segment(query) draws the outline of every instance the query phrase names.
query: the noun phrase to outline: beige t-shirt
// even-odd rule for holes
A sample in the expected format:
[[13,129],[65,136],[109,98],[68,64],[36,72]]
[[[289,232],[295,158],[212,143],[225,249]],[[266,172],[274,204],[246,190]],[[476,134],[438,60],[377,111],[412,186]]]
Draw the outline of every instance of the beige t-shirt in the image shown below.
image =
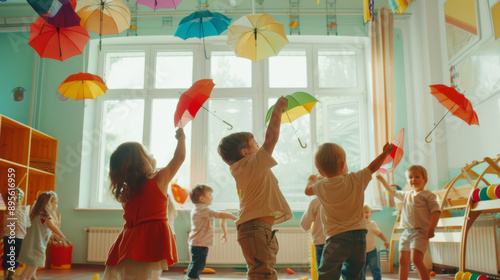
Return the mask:
[[441,212],[437,200],[437,196],[429,190],[423,190],[417,193],[416,191],[413,190],[409,191],[396,191],[394,196],[404,202],[403,205],[401,215],[401,219],[400,228],[405,229],[422,229],[427,230],[429,225],[432,213],[437,211]]
[[278,164],[265,149],[260,148],[256,153],[245,157],[229,166],[232,175],[235,179],[240,202],[238,214],[238,219],[235,223],[237,226],[247,221],[260,217],[271,216],[275,217],[274,223],[277,224],[287,221],[293,217],[291,210],[280,189],[279,188],[278,181],[272,172],[270,168]]
[[354,230],[367,229],[366,222],[363,211],[364,201],[364,192],[373,175],[367,167],[357,172],[350,173],[345,176],[341,175],[321,180],[312,185],[312,189],[320,201],[322,206],[321,211],[321,218],[323,225],[325,234],[327,239],[340,233]]
[[368,230],[366,237],[366,251],[367,253],[373,251],[376,247],[375,240],[375,236],[379,234],[381,232],[378,226],[375,221],[370,221],[367,226],[367,230]]
[[314,245],[318,245],[325,244],[326,240],[326,236],[325,236],[321,219],[320,211],[321,207],[321,203],[316,196],[310,203],[307,209],[304,213],[301,219],[300,224],[301,228],[305,231],[309,231],[313,222],[314,224],[311,233],[312,241]]

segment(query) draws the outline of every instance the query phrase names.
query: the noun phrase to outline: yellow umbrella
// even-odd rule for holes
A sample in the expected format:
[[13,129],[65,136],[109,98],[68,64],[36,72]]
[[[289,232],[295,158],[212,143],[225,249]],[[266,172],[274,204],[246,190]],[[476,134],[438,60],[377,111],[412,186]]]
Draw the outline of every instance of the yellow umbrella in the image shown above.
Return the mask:
[[71,75],[62,83],[60,85],[57,90],[62,96],[74,99],[74,100],[87,99],[93,99],[97,97],[106,93],[107,87],[104,82],[99,76],[87,73],[79,73]]
[[94,32],[100,35],[111,34],[118,34],[130,28],[131,15],[129,9],[126,4],[119,0],[79,0],[75,9],[78,15],[81,18],[80,25],[86,29],[86,30]]
[[272,56],[277,55],[280,51],[288,42],[283,25],[276,21],[270,16],[266,14],[254,14],[250,15],[244,16],[232,23],[228,28],[228,39],[227,43],[234,51],[238,57],[244,57],[256,61]]

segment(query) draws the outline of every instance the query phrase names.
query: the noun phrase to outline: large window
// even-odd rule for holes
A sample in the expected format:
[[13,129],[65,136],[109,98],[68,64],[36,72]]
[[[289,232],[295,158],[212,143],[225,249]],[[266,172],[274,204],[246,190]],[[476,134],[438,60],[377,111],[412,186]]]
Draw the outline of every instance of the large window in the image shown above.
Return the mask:
[[326,44],[297,43],[288,45],[276,56],[256,63],[247,59],[236,57],[229,48],[220,44],[206,45],[210,59],[205,59],[203,48],[198,45],[135,45],[127,44],[103,47],[99,57],[98,69],[108,85],[109,89],[107,94],[98,98],[94,114],[99,117],[95,124],[101,132],[101,139],[93,159],[98,163],[92,177],[93,185],[90,189],[91,207],[120,207],[109,194],[107,175],[110,155],[118,145],[126,141],[140,141],[157,159],[159,167],[165,166],[172,157],[176,144],[173,117],[179,96],[196,81],[203,78],[212,78],[216,84],[210,97],[197,114],[195,119],[185,127],[188,154],[185,162],[173,180],[186,189],[197,183],[206,183],[214,189],[214,209],[238,209],[238,199],[234,180],[230,174],[228,165],[223,162],[216,150],[221,138],[234,132],[251,131],[260,145],[264,141],[266,112],[276,101],[278,97],[300,91],[311,94],[319,100],[312,112],[290,123],[282,124],[279,141],[273,154],[278,164],[273,170],[280,183],[280,188],[294,210],[304,210],[311,199],[303,194],[308,175],[316,172],[313,159],[317,145],[326,142],[336,142],[346,149],[349,170],[357,170],[366,165],[371,157],[368,141],[370,125],[364,61],[366,47],[353,41],[349,46],[332,43]]

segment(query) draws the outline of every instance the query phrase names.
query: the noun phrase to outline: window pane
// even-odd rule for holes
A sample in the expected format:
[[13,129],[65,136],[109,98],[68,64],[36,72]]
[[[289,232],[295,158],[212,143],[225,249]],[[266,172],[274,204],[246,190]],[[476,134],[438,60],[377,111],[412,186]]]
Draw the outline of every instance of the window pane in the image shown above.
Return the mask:
[[252,65],[250,60],[238,57],[235,56],[234,52],[219,52],[211,52],[211,76],[217,88],[250,88],[252,85]]
[[188,88],[192,85],[193,67],[193,52],[158,52],[156,59],[155,86],[157,88]]
[[144,88],[145,58],[145,52],[123,52],[119,53],[106,53],[106,65],[105,80],[106,84],[109,89],[140,89]]
[[103,129],[102,147],[104,148],[101,153],[100,161],[101,165],[99,179],[98,203],[110,203],[114,202],[114,198],[108,193],[110,182],[108,177],[109,169],[109,163],[110,157],[117,147],[124,142],[131,141],[142,143],[143,135],[144,100],[108,100],[103,102],[103,114],[104,118]]
[[307,88],[307,64],[306,51],[281,51],[278,56],[270,57],[269,60],[269,88]]
[[326,141],[335,143],[341,146],[344,150],[346,154],[346,158],[349,171],[357,171],[361,169],[361,145],[360,118],[359,105],[356,101],[351,103],[337,104],[328,104],[326,107],[328,120],[325,122],[326,136]]
[[222,159],[217,151],[218,144],[223,137],[238,131],[252,131],[252,103],[251,99],[229,99],[223,100],[213,99],[209,101],[209,109],[214,112],[221,118],[234,126],[234,130],[229,130],[227,125],[213,115],[209,114],[208,125],[208,140],[207,179],[208,185],[213,188],[214,203],[234,203],[231,207],[238,208],[239,199],[237,194],[235,181],[229,171],[229,167]]
[[[304,194],[304,190],[307,179],[313,172],[312,167],[313,167],[312,156],[313,151],[311,143],[310,130],[311,125],[310,120],[310,115],[306,114],[290,123],[283,123],[281,126],[279,139],[273,152],[273,158],[277,161],[278,165],[273,168],[273,172],[279,182],[280,188],[286,199],[290,205],[294,204],[294,209],[301,208],[305,209],[306,205],[309,200]],[[276,103],[277,98],[271,98],[269,101],[270,106]],[[297,136],[298,135],[303,145],[309,146],[304,149],[300,146]]]
[[[176,129],[173,124],[174,115],[178,101],[178,99],[154,99],[152,107],[151,141],[151,146],[150,150],[157,161],[157,167],[160,168],[164,167],[169,163],[173,156],[177,143],[175,136]],[[184,127],[184,132],[186,136],[186,159],[173,179],[178,184],[182,187],[188,189],[190,188],[190,167],[191,127],[191,122]]]
[[318,51],[318,63],[319,83],[319,87],[324,88],[338,88],[357,87],[357,74],[356,51],[352,50],[324,50],[322,51]]

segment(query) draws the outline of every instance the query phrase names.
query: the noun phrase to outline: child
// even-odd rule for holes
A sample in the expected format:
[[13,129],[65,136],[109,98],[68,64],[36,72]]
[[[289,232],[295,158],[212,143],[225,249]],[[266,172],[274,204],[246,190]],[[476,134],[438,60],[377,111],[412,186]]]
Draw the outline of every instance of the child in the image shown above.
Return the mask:
[[322,206],[321,219],[327,239],[323,252],[321,265],[318,270],[319,279],[339,279],[342,273],[343,279],[359,279],[364,266],[366,254],[366,239],[367,227],[363,212],[364,192],[371,179],[371,175],[379,169],[385,159],[393,150],[393,144],[386,144],[383,148],[383,152],[365,168],[357,172],[348,173],[345,151],[338,145],[333,143],[325,143],[319,147],[315,157],[315,163],[320,175],[327,178],[318,181],[317,175],[310,176],[304,193],[310,196],[316,194]]
[[27,265],[21,275],[21,280],[29,280],[36,277],[36,273],[37,267],[41,267],[45,266],[45,253],[48,242],[53,232],[54,233],[64,240],[66,240],[65,235],[58,229],[59,221],[56,212],[58,205],[58,201],[57,194],[52,191],[42,192],[37,199],[30,214],[31,225],[28,229],[19,254],[19,261]]
[[182,127],[176,131],[177,146],[172,159],[166,167],[156,172],[156,160],[148,153],[142,145],[136,142],[127,142],[120,145],[111,155],[109,176],[111,181],[110,190],[117,200],[123,204],[125,224],[124,228],[115,241],[109,252],[103,279],[149,279],[153,273],[156,275],[178,261],[174,235],[169,225],[167,216],[168,188],[170,182],[184,161],[186,152],[185,147],[185,137]]
[[206,259],[208,252],[208,246],[214,246],[214,228],[215,218],[220,218],[223,232],[221,239],[224,244],[227,239],[226,237],[227,233],[225,219],[231,219],[235,220],[238,218],[229,213],[210,210],[208,206],[212,204],[212,190],[208,185],[199,184],[194,186],[190,193],[190,197],[195,206],[195,207],[191,212],[191,230],[188,241],[190,246],[191,262],[188,267],[186,279],[199,279],[200,274],[204,268],[206,263]]
[[361,279],[364,280],[366,279],[366,274],[367,268],[369,265],[373,280],[381,280],[381,272],[378,263],[378,255],[377,250],[375,244],[375,236],[379,237],[380,239],[384,241],[384,246],[389,249],[389,244],[388,240],[385,236],[380,230],[378,226],[375,221],[371,221],[372,212],[370,206],[364,204],[364,216],[366,220],[368,229],[366,239],[366,263],[363,270]]
[[403,201],[401,216],[400,227],[404,230],[400,238],[399,245],[400,254],[399,279],[403,280],[408,279],[410,258],[410,249],[411,251],[411,259],[416,268],[421,279],[427,280],[431,278],[424,263],[424,255],[427,249],[430,238],[434,237],[434,231],[439,219],[441,213],[436,194],[424,189],[427,182],[427,172],[424,167],[417,165],[411,165],[406,172],[408,184],[414,189],[410,191],[396,191],[391,188],[387,182],[381,175],[377,175],[377,178],[391,195]]
[[[7,191],[4,196],[6,204],[8,208],[14,207],[13,211],[9,210],[5,210],[3,224],[4,224],[3,241],[4,246],[2,266],[4,273],[4,278],[9,280],[14,279],[15,271],[18,267],[19,263],[18,259],[22,243],[23,240],[26,234],[27,216],[25,207],[21,205],[24,198],[24,193],[21,189],[16,187]],[[13,252],[15,256],[11,256]]]
[[235,223],[237,227],[237,239],[241,247],[248,268],[247,279],[278,279],[274,267],[278,250],[278,244],[272,226],[283,222],[292,218],[293,216],[289,206],[279,188],[278,181],[270,169],[278,163],[271,156],[279,137],[282,112],[287,108],[287,99],[281,96],[275,104],[266,134],[264,144],[260,148],[252,134],[248,132],[235,133],[223,138],[218,147],[218,151],[222,158],[230,167],[231,174],[235,179],[240,202],[238,214],[238,219]]
[[323,226],[321,220],[320,210],[321,204],[318,198],[316,196],[310,203],[307,209],[304,213],[301,219],[300,224],[301,228],[305,231],[309,231],[311,229],[311,225],[314,221],[314,225],[311,232],[312,242],[315,247],[315,251],[317,267],[319,267],[321,263],[321,259],[324,246],[326,241],[326,237],[323,230]]

